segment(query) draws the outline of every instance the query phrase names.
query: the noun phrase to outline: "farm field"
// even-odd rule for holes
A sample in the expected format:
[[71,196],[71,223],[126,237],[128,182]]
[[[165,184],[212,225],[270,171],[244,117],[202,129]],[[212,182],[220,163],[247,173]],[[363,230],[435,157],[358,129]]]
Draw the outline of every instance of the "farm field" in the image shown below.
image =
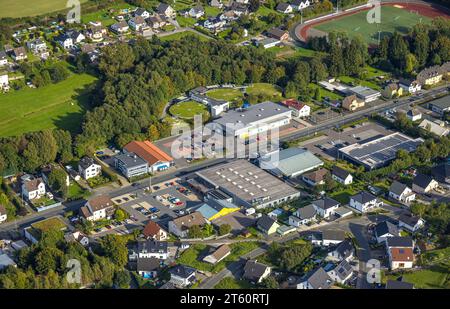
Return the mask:
[[406,34],[410,28],[419,23],[423,23],[426,24],[431,23],[432,19],[394,6],[381,6],[381,23],[373,23],[371,24],[367,22],[367,11],[360,12],[353,15],[346,16],[333,20],[329,21],[313,26],[313,28],[324,32],[337,31],[345,32],[350,36],[360,36],[369,44],[377,44],[379,34],[380,32],[380,39],[387,35],[390,35],[396,31],[403,34]]
[[243,93],[239,90],[230,88],[231,89],[225,88],[223,89],[217,89],[211,90],[207,92],[207,96],[212,97],[210,98],[222,100],[231,101],[242,98],[243,97]]
[[[22,17],[31,16],[35,16],[66,9],[67,0],[33,0],[30,4],[30,1],[24,0],[0,0],[0,7],[2,8],[0,11],[0,18],[7,17],[17,18]],[[79,0],[82,4],[89,0]]]
[[72,132],[78,132],[82,118],[88,106],[87,96],[83,94],[83,89],[96,81],[96,78],[87,74],[74,74],[61,82],[36,89],[26,88],[0,96],[0,136],[13,136],[28,132],[52,128],[61,128],[66,129]]
[[173,115],[180,118],[189,119],[193,118],[194,116],[198,114],[202,114],[203,112],[207,111],[207,109],[205,105],[194,101],[184,101],[186,102],[181,102],[174,105],[170,107],[169,112]]

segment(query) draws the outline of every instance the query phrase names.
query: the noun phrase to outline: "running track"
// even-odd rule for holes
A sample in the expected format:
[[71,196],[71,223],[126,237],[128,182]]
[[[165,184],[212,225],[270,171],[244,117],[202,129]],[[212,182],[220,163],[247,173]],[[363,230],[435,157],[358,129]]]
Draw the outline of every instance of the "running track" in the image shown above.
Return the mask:
[[[386,1],[381,3],[381,5],[393,6],[396,5],[403,6],[407,10],[418,11],[420,15],[428,17],[435,18],[441,16],[449,18],[450,10],[441,6],[421,1],[406,2],[404,1]],[[364,7],[359,9],[358,9],[347,12],[343,11],[337,15],[333,15],[328,18],[325,18],[305,24],[298,24],[293,31],[295,36],[294,37],[297,41],[305,42],[308,36],[308,32],[310,28],[316,25],[329,21],[329,20],[355,14],[359,12],[369,10],[371,7]]]

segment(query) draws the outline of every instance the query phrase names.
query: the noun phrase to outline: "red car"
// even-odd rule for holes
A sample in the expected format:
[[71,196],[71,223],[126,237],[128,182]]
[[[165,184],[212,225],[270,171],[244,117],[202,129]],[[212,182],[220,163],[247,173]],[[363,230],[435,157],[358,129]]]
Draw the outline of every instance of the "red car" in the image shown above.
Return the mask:
[[183,202],[181,201],[177,202],[174,204],[177,206],[182,206],[183,204]]

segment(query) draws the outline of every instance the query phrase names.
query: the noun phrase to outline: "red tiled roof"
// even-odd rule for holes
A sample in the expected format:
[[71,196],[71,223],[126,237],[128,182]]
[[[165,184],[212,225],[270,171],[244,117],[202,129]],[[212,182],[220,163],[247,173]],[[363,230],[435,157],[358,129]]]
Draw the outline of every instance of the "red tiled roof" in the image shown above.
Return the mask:
[[149,221],[147,225],[145,227],[143,231],[143,235],[147,237],[152,237],[158,234],[158,233],[161,229],[161,228],[157,223],[153,221]]
[[306,104],[293,99],[288,99],[281,102],[285,106],[293,108],[297,110],[301,110]]
[[123,148],[128,152],[133,152],[146,161],[151,165],[152,165],[160,161],[163,162],[168,162],[173,161],[173,158],[168,155],[152,143],[148,141],[133,141],[129,143]]
[[414,256],[412,248],[393,248],[389,249],[391,250],[392,261],[403,262],[411,262],[414,260]]

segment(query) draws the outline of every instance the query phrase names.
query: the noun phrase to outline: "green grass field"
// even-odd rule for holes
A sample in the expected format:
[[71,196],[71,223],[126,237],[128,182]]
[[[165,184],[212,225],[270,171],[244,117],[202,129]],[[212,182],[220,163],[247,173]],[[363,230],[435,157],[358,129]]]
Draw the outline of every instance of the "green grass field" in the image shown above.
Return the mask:
[[[282,99],[282,93],[280,88],[274,85],[266,83],[256,83],[246,88],[246,93],[251,97],[253,97],[257,99],[258,103],[262,102],[267,100],[278,101]],[[252,101],[250,98],[250,102],[253,103]]]
[[208,110],[207,109],[205,105],[194,101],[186,101],[184,102],[178,103],[170,107],[169,112],[173,115],[180,118],[189,119],[193,118],[196,115],[200,115],[204,112]]
[[28,132],[51,128],[63,128],[75,133],[79,131],[82,118],[88,105],[87,98],[84,92],[84,88],[96,81],[95,77],[86,74],[74,75],[61,82],[36,89],[27,88],[0,95],[0,136],[13,136]]
[[184,37],[193,36],[197,37],[200,41],[207,41],[210,39],[191,31],[182,31],[184,32],[180,32],[164,36],[161,36],[160,39],[162,41],[169,41],[178,40],[184,38]]
[[207,92],[207,96],[208,96],[215,99],[230,101],[231,101],[243,98],[243,94],[240,90],[236,89],[232,89],[225,88],[221,89],[217,89],[211,90]]
[[353,15],[347,16],[333,20],[314,26],[313,28],[324,32],[337,31],[342,31],[351,36],[355,36],[359,35],[369,44],[376,44],[378,41],[378,33],[380,30],[380,38],[391,34],[396,31],[400,33],[406,34],[411,27],[419,23],[429,23],[433,20],[424,16],[415,14],[403,9],[391,6],[381,6],[381,23],[368,23],[367,18],[367,11],[357,13]]
[[[98,21],[102,22],[103,26],[107,27],[117,22],[114,17],[120,10],[124,9],[128,9],[132,10],[136,7],[122,0],[119,1],[117,1],[106,8],[98,11],[81,15],[81,20],[83,23],[87,23],[91,22]],[[114,10],[112,13],[109,12],[111,9]]]
[[[7,17],[17,18],[21,17],[42,15],[44,14],[62,10],[66,8],[67,0],[35,0],[31,1],[23,0],[0,0],[0,18]],[[79,0],[82,4],[89,0]]]

